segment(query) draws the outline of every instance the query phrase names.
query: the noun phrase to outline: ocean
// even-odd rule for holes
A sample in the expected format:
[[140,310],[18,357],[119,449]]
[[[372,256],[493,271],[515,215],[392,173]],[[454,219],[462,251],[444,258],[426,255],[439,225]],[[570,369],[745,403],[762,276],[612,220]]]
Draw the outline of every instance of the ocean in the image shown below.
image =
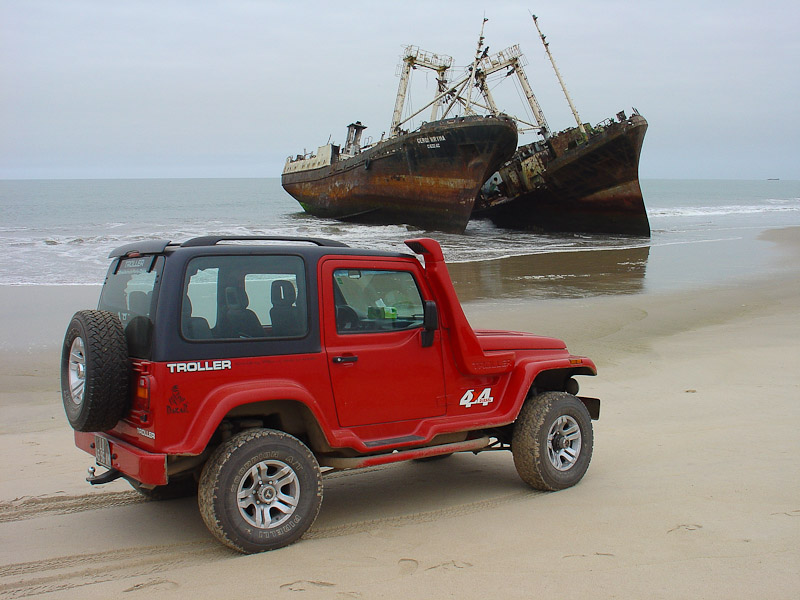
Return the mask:
[[673,180],[645,180],[641,182],[652,231],[651,239],[619,236],[539,234],[499,229],[484,221],[472,221],[463,235],[428,232],[408,226],[366,226],[310,217],[282,189],[278,178],[256,179],[0,180],[0,249],[0,285],[101,285],[111,249],[134,240],[164,238],[179,242],[199,235],[281,235],[331,238],[359,247],[406,251],[403,240],[427,235],[440,241],[455,281],[472,285],[467,299],[518,296],[557,297],[670,289],[694,285],[723,284],[739,277],[778,268],[775,246],[758,238],[763,230],[800,225],[800,181]]

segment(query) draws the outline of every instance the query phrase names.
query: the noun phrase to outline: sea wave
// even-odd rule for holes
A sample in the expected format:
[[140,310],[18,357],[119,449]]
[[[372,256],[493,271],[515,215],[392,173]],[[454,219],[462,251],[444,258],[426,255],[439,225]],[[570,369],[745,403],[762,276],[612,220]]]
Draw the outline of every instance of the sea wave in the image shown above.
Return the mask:
[[800,202],[793,204],[789,204],[784,201],[773,200],[770,204],[746,205],[702,206],[684,206],[661,208],[648,208],[647,212],[650,219],[677,217],[701,217],[779,213],[791,213],[800,212]]
[[[4,208],[4,222],[0,227],[0,285],[101,284],[109,263],[108,253],[120,245],[148,239],[167,239],[179,242],[205,235],[312,237],[334,239],[354,247],[409,253],[405,239],[431,236],[441,243],[446,260],[450,263],[497,261],[514,257],[566,252],[590,252],[693,243],[752,234],[749,230],[800,224],[800,202],[796,187],[789,186],[784,197],[776,197],[775,185],[729,184],[710,183],[682,182],[656,182],[645,195],[653,233],[652,238],[572,234],[543,234],[499,229],[488,221],[471,221],[463,235],[432,232],[406,225],[367,226],[310,217],[281,189],[279,181],[145,181],[48,182],[0,182],[0,208]],[[119,206],[133,206],[130,199],[137,198],[130,220],[122,220]],[[3,184],[8,192],[3,200]]]

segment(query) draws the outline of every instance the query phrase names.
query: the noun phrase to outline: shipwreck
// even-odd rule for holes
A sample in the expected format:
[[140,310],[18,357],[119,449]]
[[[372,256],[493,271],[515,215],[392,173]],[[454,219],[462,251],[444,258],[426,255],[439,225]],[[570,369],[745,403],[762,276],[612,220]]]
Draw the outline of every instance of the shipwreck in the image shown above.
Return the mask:
[[[282,186],[310,215],[377,224],[409,224],[428,229],[462,233],[470,219],[489,219],[498,226],[513,229],[650,236],[650,229],[638,177],[638,165],[648,121],[634,109],[630,117],[623,112],[595,126],[582,122],[563,81],[535,15],[533,21],[574,116],[577,125],[553,134],[525,73],[525,59],[517,44],[490,56],[484,44],[483,26],[474,58],[464,75],[451,81],[452,58],[407,45],[403,53],[398,90],[389,135],[362,146],[363,124],[357,121],[349,125],[345,146],[328,143],[314,153],[288,157],[282,175]],[[486,79],[495,74],[516,77],[533,116],[533,121],[503,113],[495,102]],[[436,73],[437,90],[430,102],[403,119],[411,71],[422,67]],[[413,119],[430,110],[430,121],[411,131],[404,129]],[[540,139],[517,147],[519,132],[535,131]]]

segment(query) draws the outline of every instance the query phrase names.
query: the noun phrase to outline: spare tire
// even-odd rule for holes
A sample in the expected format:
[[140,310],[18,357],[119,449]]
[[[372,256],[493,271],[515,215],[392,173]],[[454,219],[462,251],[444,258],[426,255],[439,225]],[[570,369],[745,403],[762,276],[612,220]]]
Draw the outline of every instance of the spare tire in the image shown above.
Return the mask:
[[130,370],[126,340],[121,322],[115,313],[96,310],[82,310],[74,314],[67,330],[62,348],[61,369],[62,400],[69,423],[75,430],[85,432],[111,430],[127,411],[129,403],[129,374]]

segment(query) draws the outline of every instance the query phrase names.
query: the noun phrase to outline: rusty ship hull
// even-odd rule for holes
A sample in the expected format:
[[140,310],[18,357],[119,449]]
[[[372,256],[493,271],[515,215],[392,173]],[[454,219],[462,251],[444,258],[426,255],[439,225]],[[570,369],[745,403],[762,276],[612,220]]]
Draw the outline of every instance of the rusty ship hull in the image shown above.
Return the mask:
[[321,217],[375,224],[408,224],[427,229],[462,233],[472,214],[479,190],[489,176],[514,154],[517,143],[517,128],[513,120],[504,116],[471,116],[442,120],[424,124],[416,131],[398,135],[356,152],[351,156],[340,153],[336,145],[319,148],[318,159],[301,157],[287,162],[282,175],[282,186],[310,214]]
[[631,116],[602,124],[583,135],[575,127],[551,137],[547,144],[539,143],[520,147],[512,159],[499,169],[500,182],[487,193],[482,193],[473,216],[477,218],[488,218],[499,227],[538,231],[616,234],[648,237],[651,233],[638,177],[638,163],[648,122],[636,112]]

